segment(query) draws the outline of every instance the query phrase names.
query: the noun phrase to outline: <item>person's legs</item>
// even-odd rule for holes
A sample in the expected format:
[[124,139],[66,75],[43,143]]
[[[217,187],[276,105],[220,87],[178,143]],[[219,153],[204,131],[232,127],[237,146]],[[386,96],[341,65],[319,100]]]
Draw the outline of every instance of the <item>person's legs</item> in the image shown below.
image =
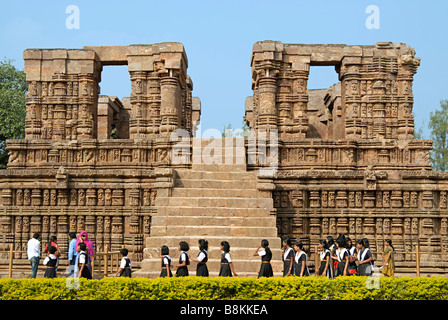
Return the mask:
[[31,278],[36,278],[37,273],[38,269],[39,261],[39,257],[32,257],[30,260],[32,269]]
[[70,262],[68,269],[69,271],[69,276],[72,276],[74,274],[75,266],[75,261],[76,261],[74,257]]

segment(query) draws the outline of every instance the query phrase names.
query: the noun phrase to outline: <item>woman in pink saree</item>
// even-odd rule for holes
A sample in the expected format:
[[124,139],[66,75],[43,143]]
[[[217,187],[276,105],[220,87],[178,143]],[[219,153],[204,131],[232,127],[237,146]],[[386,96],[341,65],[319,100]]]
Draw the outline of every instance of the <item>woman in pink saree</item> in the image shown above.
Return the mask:
[[[92,275],[93,275],[92,270],[92,263],[94,256],[95,253],[93,241],[90,240],[86,231],[81,231],[76,241],[75,245],[75,249],[78,253],[80,251],[79,247],[79,243],[84,242],[82,243],[86,243],[88,256],[89,256],[88,267]],[[77,260],[75,263],[75,269],[77,266]],[[79,254],[77,257],[78,258]]]

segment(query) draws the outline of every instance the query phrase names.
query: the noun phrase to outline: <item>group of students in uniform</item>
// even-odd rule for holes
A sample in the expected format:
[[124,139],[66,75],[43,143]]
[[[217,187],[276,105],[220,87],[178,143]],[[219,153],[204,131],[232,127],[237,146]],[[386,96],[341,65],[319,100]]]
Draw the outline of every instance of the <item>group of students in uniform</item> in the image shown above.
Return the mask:
[[[319,241],[319,247],[320,265],[315,274],[317,276],[326,276],[331,279],[341,275],[371,276],[373,271],[373,258],[367,238],[359,239],[354,245],[351,239],[342,234],[335,240],[330,236]],[[197,257],[193,258],[188,254],[189,244],[184,241],[180,241],[178,249],[181,253],[178,264],[173,264],[169,255],[169,248],[164,245],[161,249],[161,264],[162,270],[159,277],[173,277],[172,268],[177,268],[175,276],[189,276],[188,267],[191,261],[197,262],[196,276],[209,277],[209,272],[207,267],[208,255],[208,241],[201,238],[198,242],[199,252]],[[303,244],[299,241],[294,243],[286,237],[282,242],[283,276],[311,276],[307,263],[307,256]],[[259,270],[258,277],[274,277],[273,270],[271,264],[272,254],[268,240],[263,239],[253,255],[261,257],[261,265]],[[219,276],[230,277],[237,276],[232,261],[230,253],[230,244],[226,241],[221,241],[221,248],[222,253]],[[384,266],[392,270],[384,274],[393,276],[393,248],[391,240],[387,239],[385,243],[387,248],[385,254],[387,253]]]
[[[358,275],[371,276],[373,269],[373,258],[369,246],[368,239],[364,238],[357,241],[355,247],[350,238],[341,235],[335,240],[330,236],[319,241],[319,248],[320,266],[316,271],[315,275],[320,276],[325,276],[331,279],[341,275],[351,275],[358,274]],[[291,240],[287,238],[283,240],[283,247],[282,247],[284,266],[283,276],[288,276],[292,275],[299,276],[311,276],[307,264],[307,256],[300,241],[296,242],[293,250]]]
[[[320,265],[318,270],[316,270],[316,275],[321,276],[325,276],[331,279],[340,275],[348,276],[352,275],[367,276],[371,276],[373,272],[373,256],[369,244],[369,240],[366,238],[359,239],[354,244],[351,239],[342,234],[335,240],[330,236],[319,241],[320,261]],[[385,254],[384,263],[380,269],[385,268],[381,272],[386,276],[394,276],[394,268],[393,247],[390,239],[386,239],[385,242],[386,249],[384,253]]]
[[358,239],[354,245],[350,238],[343,235],[341,235],[335,240],[330,236],[325,239],[319,240],[320,258],[321,263],[316,275],[326,276],[331,279],[335,277],[343,275],[348,276],[352,275],[367,276],[371,276],[373,271],[373,257],[369,245],[368,238]]
[[[188,253],[190,248],[188,243],[184,241],[179,242],[178,250],[180,251],[179,264],[172,264],[168,246],[164,245],[161,248],[161,272],[160,277],[173,277],[172,268],[176,268],[176,276],[180,277],[189,276],[189,272],[188,267],[191,261],[197,262],[196,276],[209,277],[209,271],[207,266],[208,256],[208,241],[204,239],[200,239],[198,242],[199,252],[197,258],[192,258]],[[222,252],[219,276],[230,277],[233,275],[237,277],[232,261],[230,253],[230,245],[228,241],[222,241],[220,246]]]

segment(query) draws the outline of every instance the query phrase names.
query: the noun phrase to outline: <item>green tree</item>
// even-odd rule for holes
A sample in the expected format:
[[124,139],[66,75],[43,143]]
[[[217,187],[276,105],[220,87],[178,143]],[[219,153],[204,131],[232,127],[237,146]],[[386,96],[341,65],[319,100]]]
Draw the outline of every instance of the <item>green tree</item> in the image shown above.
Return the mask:
[[[414,134],[414,138],[419,140],[426,139],[425,135],[425,131],[424,133],[423,129],[426,125],[426,123],[424,119],[419,127],[415,126]],[[414,114],[414,118],[415,120],[415,116]]]
[[429,127],[431,131],[431,138],[433,141],[433,149],[430,153],[430,159],[434,170],[439,171],[447,171],[448,167],[448,147],[447,143],[448,135],[448,100],[441,100],[440,105],[440,109],[430,113]]
[[242,123],[242,127],[238,129],[233,129],[231,124],[229,122],[228,124],[223,126],[222,137],[222,138],[241,137],[248,138],[250,135],[250,130],[244,120]]
[[0,168],[5,168],[9,157],[6,147],[6,139],[17,139],[24,138],[25,133],[24,132],[26,109],[25,102],[25,98],[28,87],[24,71],[19,70],[13,66],[11,60],[4,59],[3,61],[0,61]]

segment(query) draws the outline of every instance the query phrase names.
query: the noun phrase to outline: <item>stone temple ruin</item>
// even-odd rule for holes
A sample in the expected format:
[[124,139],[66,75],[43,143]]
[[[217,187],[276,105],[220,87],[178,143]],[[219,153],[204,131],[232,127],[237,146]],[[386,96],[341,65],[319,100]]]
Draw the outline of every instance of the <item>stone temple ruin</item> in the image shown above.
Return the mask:
[[[68,250],[68,232],[87,230],[100,252],[107,246],[112,250],[118,250],[124,245],[129,249],[136,275],[154,277],[160,274],[160,246],[167,244],[175,261],[179,255],[177,247],[180,240],[190,242],[192,256],[197,256],[197,239],[206,238],[209,242],[209,268],[212,276],[218,274],[220,257],[219,242],[229,240],[237,274],[256,277],[261,260],[251,255],[262,239],[268,239],[273,252],[273,266],[277,275],[282,271],[281,238],[286,237],[303,242],[309,253],[309,266],[314,266],[314,248],[323,237],[344,233],[353,239],[368,238],[376,261],[382,261],[384,239],[392,239],[396,251],[396,274],[415,274],[415,246],[419,245],[422,253],[421,267],[424,274],[444,273],[448,265],[448,249],[447,174],[432,171],[429,157],[432,141],[414,139],[412,82],[420,62],[413,49],[402,43],[381,42],[369,46],[284,44],[277,41],[262,41],[254,44],[251,61],[253,96],[246,98],[244,119],[253,134],[248,138],[212,139],[194,138],[201,111],[200,99],[192,97],[193,83],[187,73],[188,59],[181,43],[162,43],[150,45],[87,47],[80,49],[29,49],[24,51],[25,69],[28,84],[25,140],[8,140],[9,168],[0,171],[0,250],[7,250],[12,243],[16,250],[26,250],[26,243],[33,233],[41,231],[43,240],[55,234],[63,252]],[[120,99],[100,94],[101,70],[105,65],[127,65],[132,86],[130,97]],[[307,89],[310,66],[334,66],[340,81],[329,89]],[[263,161],[256,143],[264,135],[270,162]],[[15,253],[16,262],[29,268],[25,253]],[[109,139],[112,122],[117,125],[119,139]],[[182,132],[192,139],[178,138],[176,132]],[[181,155],[180,160],[171,156],[176,149]]]

